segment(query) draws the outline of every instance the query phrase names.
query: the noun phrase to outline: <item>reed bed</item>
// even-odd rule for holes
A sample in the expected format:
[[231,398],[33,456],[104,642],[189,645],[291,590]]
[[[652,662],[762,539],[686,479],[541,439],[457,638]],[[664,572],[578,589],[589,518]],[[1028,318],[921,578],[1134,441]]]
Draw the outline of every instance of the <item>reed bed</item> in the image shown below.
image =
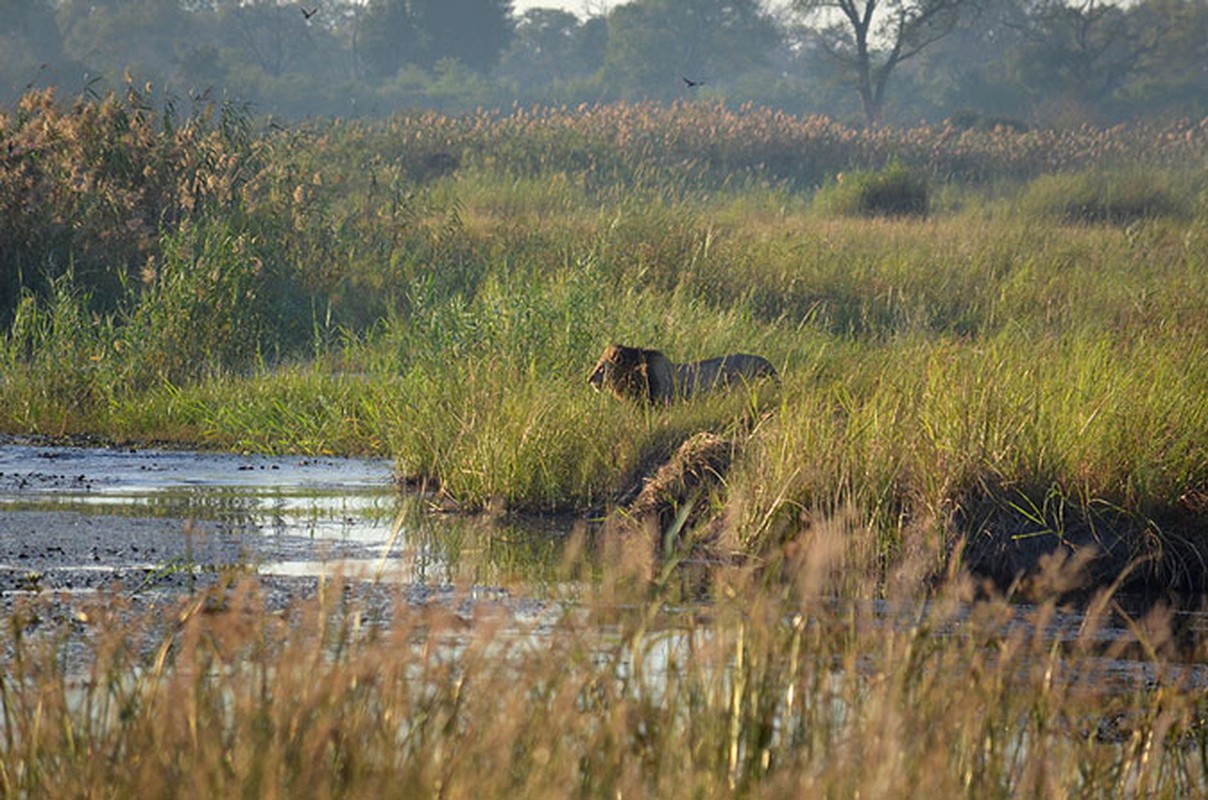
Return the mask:
[[[1017,535],[1056,537],[1099,522],[1104,509],[1145,558],[1166,542],[1163,579],[1193,580],[1178,562],[1203,548],[1208,489],[1206,327],[1204,125],[1065,131],[847,130],[829,121],[697,104],[483,112],[456,118],[417,113],[374,125],[338,121],[257,133],[239,109],[220,108],[186,120],[150,108],[135,87],[123,98],[83,99],[64,110],[48,92],[33,92],[0,122],[3,258],[0,428],[12,432],[81,433],[252,450],[389,454],[403,478],[438,487],[458,508],[601,514],[694,432],[712,431],[734,442],[738,457],[718,503],[733,508],[734,537],[755,554],[795,538],[812,518],[855,507],[887,557],[928,547],[941,559],[979,517]],[[668,409],[637,409],[591,393],[583,380],[604,344],[612,340],[657,347],[681,362],[732,351],[762,352],[783,374],[778,393],[737,393]],[[933,186],[928,219],[826,216],[800,189],[854,169],[871,176],[887,164],[897,180],[869,185]],[[1088,216],[1072,219],[1061,192],[1082,203],[1089,188],[1110,200]]]
[[[212,591],[179,599],[9,597],[0,641],[0,795],[57,796],[338,796],[1181,796],[1202,794],[1206,755],[1202,676],[1183,665],[1206,656],[1165,611],[1129,617],[1112,594],[1132,579],[1161,592],[1205,587],[1208,520],[1208,263],[1205,123],[1074,131],[852,130],[827,120],[698,104],[404,115],[378,125],[334,121],[262,133],[235,107],[180,120],[133,88],[125,98],[85,98],[64,109],[50,93],[33,92],[0,120],[0,430],[276,452],[389,454],[401,478],[460,511],[608,514],[689,437],[706,430],[733,444],[733,466],[708,499],[700,530],[656,542],[624,533],[568,537],[564,571],[525,589],[549,597],[535,624],[506,602],[408,604],[384,587],[322,582],[312,598],[280,606],[241,571]],[[740,350],[770,357],[781,383],[662,408],[639,408],[591,392],[584,379],[607,341],[657,347],[679,362]],[[928,218],[832,217],[810,194],[853,170],[869,183],[890,164],[930,197]],[[1085,585],[1088,563],[1072,551],[1090,540],[1118,544],[1078,630],[1064,630],[1053,596]],[[1038,548],[1028,587],[985,568]],[[1110,612],[1123,618],[1127,633],[1099,636]],[[999,587],[968,578],[969,565],[1002,580]],[[1047,599],[1035,606],[1013,604],[1026,590]]]
[[537,615],[518,615],[506,604],[385,601],[364,586],[322,582],[313,598],[270,607],[254,582],[233,578],[208,593],[137,611],[121,593],[66,605],[43,599],[18,600],[1,633],[6,669],[0,675],[0,787],[6,795],[39,796],[476,797],[722,796],[1035,797],[1174,797],[1202,793],[1208,748],[1201,674],[1172,662],[1171,618],[1159,610],[1103,637],[1114,601],[1104,594],[1074,626],[1051,604],[1021,608],[999,600],[967,605],[968,587],[954,581],[928,605],[847,603],[832,600],[841,568],[859,566],[849,518],[832,520],[786,564],[779,590],[746,570],[721,570],[712,604],[667,607],[660,591],[635,604],[632,586],[645,584],[640,559],[624,558]]

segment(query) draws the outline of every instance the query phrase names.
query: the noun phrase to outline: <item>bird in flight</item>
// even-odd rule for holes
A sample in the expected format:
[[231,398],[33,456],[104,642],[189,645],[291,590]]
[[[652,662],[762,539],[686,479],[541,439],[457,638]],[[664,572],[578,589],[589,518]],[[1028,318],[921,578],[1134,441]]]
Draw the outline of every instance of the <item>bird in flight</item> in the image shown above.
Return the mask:
[[301,7],[301,12],[305,20],[308,21],[317,13],[318,7],[309,10],[305,7]]
[[702,80],[693,80],[685,76],[681,76],[684,82],[688,88],[695,88],[700,86],[705,85],[706,81]]

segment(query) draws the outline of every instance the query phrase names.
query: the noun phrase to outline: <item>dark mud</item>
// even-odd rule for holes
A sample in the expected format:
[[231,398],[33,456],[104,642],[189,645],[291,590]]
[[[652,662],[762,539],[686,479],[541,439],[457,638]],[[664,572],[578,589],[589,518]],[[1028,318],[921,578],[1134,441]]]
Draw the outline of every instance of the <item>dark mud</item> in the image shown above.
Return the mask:
[[391,462],[380,459],[298,458],[122,448],[63,447],[13,442],[0,446],[0,594],[46,591],[89,591],[116,586],[132,592],[194,591],[237,571],[281,578],[311,579],[343,565],[388,564],[392,544],[400,544],[394,529],[398,498],[393,486]]
[[[252,575],[267,609],[284,609],[340,579],[346,593],[359,599],[375,624],[386,624],[397,608],[439,603],[468,618],[484,613],[501,614],[515,621],[544,619],[548,605],[480,580],[495,573],[477,564],[465,582],[454,560],[485,547],[452,521],[434,531],[413,529],[403,523],[406,500],[395,482],[392,462],[386,459],[285,457],[137,448],[82,442],[68,447],[39,440],[0,440],[0,618],[32,605],[41,619],[70,622],[81,604],[112,599],[129,611],[170,610],[207,591],[216,602],[229,595],[227,589]],[[550,531],[507,531],[490,540],[491,557],[526,568],[557,556]]]

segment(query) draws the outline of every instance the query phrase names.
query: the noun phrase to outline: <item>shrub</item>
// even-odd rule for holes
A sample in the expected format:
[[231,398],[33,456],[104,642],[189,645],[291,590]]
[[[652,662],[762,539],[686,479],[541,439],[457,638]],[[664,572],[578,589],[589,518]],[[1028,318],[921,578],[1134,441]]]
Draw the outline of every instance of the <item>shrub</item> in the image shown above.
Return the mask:
[[815,197],[815,206],[825,213],[843,216],[910,216],[925,217],[929,211],[929,193],[926,179],[901,164],[895,163],[878,172],[859,172],[846,176],[840,173],[835,183],[823,188]]
[[1139,220],[1165,217],[1186,218],[1193,203],[1191,192],[1183,181],[1167,173],[1138,168],[1124,171],[1087,171],[1040,176],[1030,183],[1021,200],[1022,210],[1031,216],[1053,218],[1068,224],[1102,223],[1126,225]]

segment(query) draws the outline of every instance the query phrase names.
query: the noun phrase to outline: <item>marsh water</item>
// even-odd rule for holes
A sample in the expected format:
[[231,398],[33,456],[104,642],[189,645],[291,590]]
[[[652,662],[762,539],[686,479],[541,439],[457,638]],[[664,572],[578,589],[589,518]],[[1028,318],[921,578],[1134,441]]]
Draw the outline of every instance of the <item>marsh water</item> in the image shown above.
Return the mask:
[[[391,461],[384,459],[248,455],[153,449],[49,446],[26,442],[0,443],[0,596],[7,607],[16,596],[49,592],[72,595],[112,588],[146,598],[192,591],[234,571],[253,573],[284,603],[332,575],[398,591],[419,602],[445,597],[500,606],[513,616],[542,616],[543,581],[554,582],[568,527],[512,527],[451,516],[418,514],[394,482]],[[1045,636],[1056,642],[1077,638],[1085,625],[1080,611],[1068,610],[1047,618]],[[1208,616],[1199,611],[1176,611],[1175,621],[1184,634],[1201,641],[1208,632]],[[894,619],[917,620],[920,610],[870,602],[871,616],[892,624]],[[1125,679],[1149,680],[1150,664],[1124,659],[1106,670]],[[1133,635],[1124,623],[1099,630],[1102,640]],[[1200,665],[1188,665],[1197,683],[1208,686]]]
[[[464,577],[470,554],[485,548],[464,520],[403,525],[407,501],[394,484],[391,461],[384,459],[248,455],[119,447],[67,447],[11,442],[0,446],[0,591],[7,594],[48,590],[76,592],[112,587],[144,592],[185,590],[232,569],[253,572],[285,586],[332,575],[429,588]],[[539,562],[554,550],[557,538],[535,531],[496,537],[490,544],[492,568],[478,566],[475,574],[490,580],[498,566],[525,560]]]

